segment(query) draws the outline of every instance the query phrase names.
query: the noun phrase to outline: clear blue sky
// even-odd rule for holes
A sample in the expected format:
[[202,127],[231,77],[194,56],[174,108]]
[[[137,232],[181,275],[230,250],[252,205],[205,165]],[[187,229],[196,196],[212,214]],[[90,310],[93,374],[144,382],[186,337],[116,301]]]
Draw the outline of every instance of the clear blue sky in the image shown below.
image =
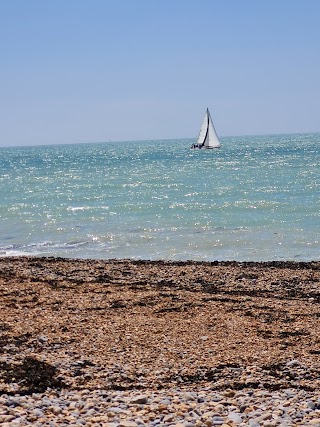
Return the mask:
[[320,0],[0,0],[0,146],[128,140],[196,137],[206,106],[210,108],[219,135],[234,135],[309,132],[320,132]]

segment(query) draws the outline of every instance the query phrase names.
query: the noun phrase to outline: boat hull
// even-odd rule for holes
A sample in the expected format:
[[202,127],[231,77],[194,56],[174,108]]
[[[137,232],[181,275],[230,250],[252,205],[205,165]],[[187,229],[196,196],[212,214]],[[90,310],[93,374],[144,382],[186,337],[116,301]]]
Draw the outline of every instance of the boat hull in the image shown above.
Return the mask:
[[211,150],[215,149],[219,149],[221,147],[212,147],[204,146],[200,147],[194,146],[196,147],[191,146],[191,149],[196,149],[201,150],[199,149],[204,150],[209,150],[207,149]]

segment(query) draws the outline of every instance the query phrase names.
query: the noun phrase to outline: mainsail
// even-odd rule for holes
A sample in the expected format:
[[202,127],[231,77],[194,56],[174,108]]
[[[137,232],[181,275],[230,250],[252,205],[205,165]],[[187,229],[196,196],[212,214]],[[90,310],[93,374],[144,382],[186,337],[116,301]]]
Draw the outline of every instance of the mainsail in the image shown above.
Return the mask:
[[211,117],[209,110],[207,108],[202,124],[200,130],[196,145],[197,147],[202,148],[220,148],[221,146],[214,126]]

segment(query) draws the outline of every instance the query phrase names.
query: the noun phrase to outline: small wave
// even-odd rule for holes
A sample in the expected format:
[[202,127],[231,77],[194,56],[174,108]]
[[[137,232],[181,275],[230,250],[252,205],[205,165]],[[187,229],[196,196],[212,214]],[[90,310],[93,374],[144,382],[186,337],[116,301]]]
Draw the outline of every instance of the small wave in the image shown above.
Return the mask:
[[70,207],[70,205],[67,209],[67,211],[72,212],[82,211],[86,211],[91,210],[89,211],[96,210],[108,210],[110,209],[109,206],[103,205],[101,206],[86,206]]
[[59,245],[60,247],[68,249],[73,248],[77,248],[88,244],[90,242],[84,241],[70,241],[72,242],[68,242],[61,245],[61,244]]
[[32,243],[24,245],[20,244],[16,244],[0,247],[0,257],[19,256],[28,256],[28,255],[32,256],[41,254],[43,250],[43,248],[50,248],[54,246],[54,244],[55,243],[46,241],[44,242]]
[[53,254],[64,253],[71,249],[76,249],[84,246],[93,242],[81,241],[59,242],[44,241],[44,242],[31,243],[25,245],[19,244],[11,245],[0,247],[0,257],[19,256],[35,256],[43,254]]
[[35,255],[37,254],[33,252],[14,250],[0,250],[0,258],[7,257],[25,256],[31,255]]
[[67,211],[75,212],[76,211],[83,211],[89,209],[89,207],[85,207],[84,206],[80,207],[69,207],[68,206]]

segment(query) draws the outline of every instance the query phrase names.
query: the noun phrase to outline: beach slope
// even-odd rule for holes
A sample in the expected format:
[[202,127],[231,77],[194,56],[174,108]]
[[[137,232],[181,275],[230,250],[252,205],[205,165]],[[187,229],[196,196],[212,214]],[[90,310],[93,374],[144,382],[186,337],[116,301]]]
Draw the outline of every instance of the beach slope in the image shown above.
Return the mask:
[[0,391],[5,393],[42,391],[48,388],[99,389],[114,390],[179,387],[194,388],[208,386],[212,389],[225,389],[262,388],[274,390],[290,387],[318,391],[320,383],[320,262],[301,263],[287,262],[253,263],[223,262],[182,262],[111,260],[75,260],[59,258],[40,258],[18,257],[0,259]]

